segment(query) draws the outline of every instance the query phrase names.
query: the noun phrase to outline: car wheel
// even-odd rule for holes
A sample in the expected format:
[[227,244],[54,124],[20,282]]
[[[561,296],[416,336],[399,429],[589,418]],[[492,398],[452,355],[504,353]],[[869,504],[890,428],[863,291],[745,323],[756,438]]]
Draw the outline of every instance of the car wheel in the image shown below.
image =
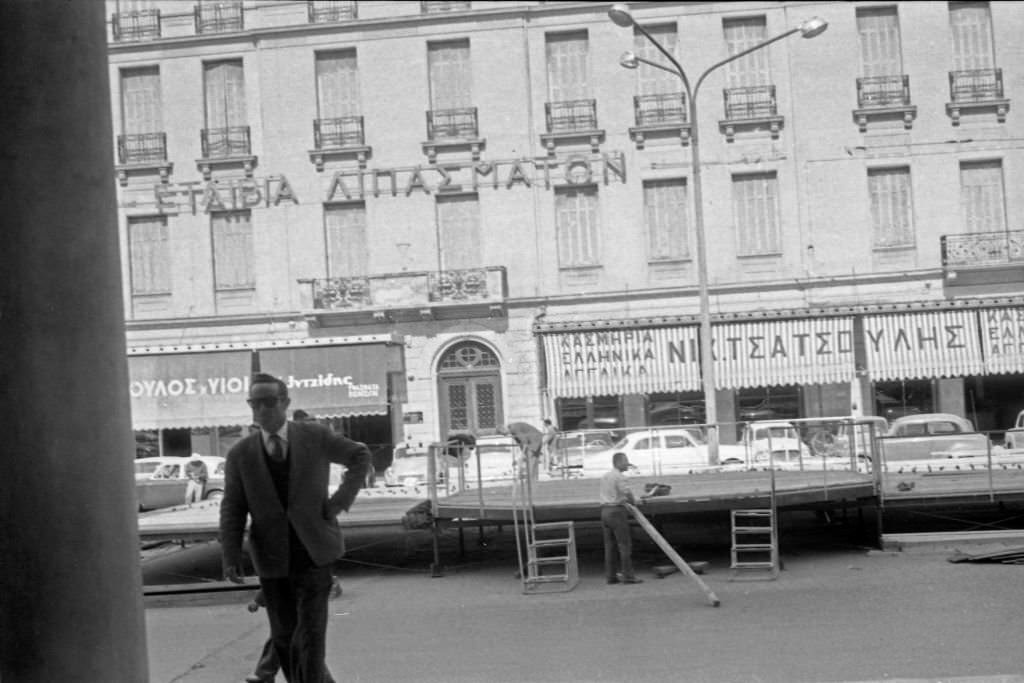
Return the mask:
[[204,496],[204,500],[217,501],[222,500],[224,494],[222,490],[214,490],[209,492]]
[[743,464],[742,461],[736,458],[729,458],[722,462],[723,465],[738,465]]

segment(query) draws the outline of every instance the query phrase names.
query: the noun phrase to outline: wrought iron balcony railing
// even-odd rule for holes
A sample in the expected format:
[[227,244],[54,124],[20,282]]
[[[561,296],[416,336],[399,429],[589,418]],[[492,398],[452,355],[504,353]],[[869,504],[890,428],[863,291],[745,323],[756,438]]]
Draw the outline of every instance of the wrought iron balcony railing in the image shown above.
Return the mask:
[[440,139],[473,139],[478,138],[477,107],[466,108],[431,110],[426,111],[427,131],[427,138],[431,141],[436,141]]
[[114,42],[125,42],[155,39],[161,37],[161,18],[159,9],[140,10],[114,13],[111,18],[112,34]]
[[990,266],[1024,262],[1024,230],[945,235],[940,238],[941,244],[942,263],[944,267],[953,267]]
[[965,102],[979,102],[1002,99],[1004,95],[1002,72],[1000,68],[953,71],[949,72],[950,97],[952,102],[958,103]]
[[634,95],[634,107],[636,126],[647,126],[663,124],[681,124],[687,122],[687,112],[684,94],[680,92]]
[[597,129],[596,100],[592,99],[576,100],[545,102],[545,109],[546,123],[548,133],[568,133],[588,131]]
[[232,126],[219,128],[205,128],[201,130],[201,140],[203,158],[218,158],[251,155],[250,126]]
[[723,91],[726,120],[739,120],[756,119],[777,116],[777,110],[776,89],[774,85],[762,85],[742,87],[728,88]]
[[909,83],[909,76],[905,74],[900,75],[860,77],[856,80],[858,107],[863,108],[904,106],[910,106],[911,102]]
[[334,118],[318,119],[313,120],[315,148],[319,150],[330,149],[341,149],[351,147],[362,147],[365,143],[363,121],[363,116],[347,116]]
[[307,0],[308,19],[309,23],[329,23],[353,19],[357,19],[357,3],[353,0]]
[[118,135],[117,142],[119,164],[130,164],[150,162],[163,162],[167,160],[166,139],[166,134],[162,132],[134,134],[126,134]]
[[323,278],[303,280],[312,287],[312,304],[314,309],[360,311],[401,308],[418,309],[435,306],[502,303],[507,296],[504,267],[482,267],[469,269],[457,269],[427,272],[407,272],[365,276]]
[[467,0],[458,1],[456,0],[421,0],[420,5],[420,10],[422,14],[432,13],[467,10],[471,9],[471,2]]
[[244,13],[242,0],[222,0],[218,2],[201,2],[194,7],[195,30],[197,34],[222,33],[222,32],[239,31],[244,29]]

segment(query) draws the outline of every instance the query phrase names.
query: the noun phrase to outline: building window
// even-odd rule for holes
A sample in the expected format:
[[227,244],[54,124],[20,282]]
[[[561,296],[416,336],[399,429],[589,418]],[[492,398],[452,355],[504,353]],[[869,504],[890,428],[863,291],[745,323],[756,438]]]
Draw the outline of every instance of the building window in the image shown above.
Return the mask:
[[[637,78],[637,95],[648,95],[668,93],[678,93],[682,90],[679,77],[674,73],[655,68],[646,68],[642,67],[635,70]],[[643,26],[645,30],[661,44],[671,54],[676,55],[677,33],[675,24],[659,24],[661,25]],[[634,53],[639,57],[660,63],[664,62],[664,57],[651,41],[634,28]]]
[[560,267],[565,268],[596,266],[600,264],[598,233],[597,189],[592,186],[582,188],[560,188],[555,192],[556,234]]
[[779,227],[779,216],[777,178],[775,172],[733,176],[733,208],[737,239],[737,253],[741,256],[776,254],[781,253],[781,237]]
[[478,268],[481,264],[480,233],[480,214],[478,197],[473,193],[454,196],[437,198],[437,213],[439,260],[440,270],[452,270]]
[[254,288],[255,282],[253,273],[254,247],[250,212],[246,211],[220,212],[211,214],[215,290],[219,292]]
[[327,205],[324,208],[324,223],[328,273],[328,277],[352,277],[368,275],[369,250],[367,232],[366,208],[363,203]]
[[953,62],[953,71],[964,71],[990,69],[994,66],[994,53],[990,10],[988,2],[950,2],[949,7]]
[[687,188],[685,179],[676,178],[672,179],[645,181],[643,185],[645,221],[648,244],[648,257],[650,261],[684,260],[690,258],[689,241]]
[[148,216],[128,218],[128,236],[130,255],[130,274],[131,292],[133,296],[171,294],[171,257],[167,219],[162,216]]
[[913,212],[910,173],[910,169],[906,167],[892,168],[870,169],[868,174],[871,214],[875,248],[914,246]]
[[307,5],[309,23],[327,23],[357,18],[357,4],[355,0],[308,0]]
[[1003,172],[1001,160],[977,162],[963,162],[960,166],[961,194],[962,211],[965,231],[969,233],[1006,232],[1005,203]]
[[891,77],[900,76],[903,72],[899,23],[895,7],[857,9],[857,25],[859,37],[862,75],[866,77]]
[[472,88],[469,40],[452,41],[428,44],[428,61],[430,96],[430,109],[435,110],[446,110],[464,108],[472,106]]
[[159,67],[153,66],[141,68],[121,70],[121,93],[122,125],[123,134],[119,140],[119,164],[166,160],[166,149],[163,128]]
[[590,98],[588,59],[588,37],[586,31],[560,34],[547,34],[546,39],[546,56],[549,102],[565,102]]
[[315,59],[318,115],[320,119],[333,119],[360,115],[360,97],[356,53],[354,49],[345,50],[317,53]]
[[420,5],[421,13],[426,14],[469,10],[472,3],[468,0],[421,0]]
[[244,86],[243,65],[241,60],[224,61],[204,63],[205,120],[207,149],[204,150],[204,155],[210,157],[218,157],[249,154],[251,150],[249,143]]
[[[758,50],[728,64],[726,76],[728,89],[765,85],[771,82],[767,50]],[[764,41],[766,37],[766,21],[764,17],[749,17],[723,20],[723,29],[728,55],[734,55]]]

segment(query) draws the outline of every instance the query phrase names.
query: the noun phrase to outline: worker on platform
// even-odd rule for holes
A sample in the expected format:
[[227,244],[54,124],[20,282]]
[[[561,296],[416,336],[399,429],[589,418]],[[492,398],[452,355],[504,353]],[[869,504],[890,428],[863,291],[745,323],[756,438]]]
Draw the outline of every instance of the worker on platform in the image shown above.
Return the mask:
[[603,534],[606,578],[608,584],[635,584],[643,582],[635,574],[631,558],[632,544],[627,503],[635,505],[643,502],[642,498],[638,499],[633,493],[624,474],[631,466],[625,453],[614,453],[612,469],[602,476],[600,483],[601,522]]

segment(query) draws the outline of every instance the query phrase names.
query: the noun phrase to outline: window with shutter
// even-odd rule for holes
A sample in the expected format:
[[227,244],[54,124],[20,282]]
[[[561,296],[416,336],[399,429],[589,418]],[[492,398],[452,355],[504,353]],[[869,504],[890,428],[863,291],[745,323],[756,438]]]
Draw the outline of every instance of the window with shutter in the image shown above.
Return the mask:
[[363,203],[328,205],[324,207],[324,222],[328,272],[328,277],[354,277],[368,275],[369,248],[368,244],[366,210]]
[[[659,69],[642,67],[635,70],[637,78],[637,94],[644,95],[681,92],[682,88],[678,75]],[[671,54],[675,57],[677,41],[677,32],[675,24],[660,24],[662,25],[644,26],[645,30],[653,37]],[[664,55],[640,31],[634,31],[634,53],[641,58],[660,63],[665,61]]]
[[428,44],[429,83],[430,87],[430,109],[435,110],[460,109],[472,106],[470,48],[468,40],[454,41]]
[[593,186],[583,188],[559,188],[555,193],[556,234],[560,267],[583,267],[600,265],[599,257],[597,191]]
[[153,66],[135,69],[126,69],[121,71],[121,96],[123,133],[128,134],[143,134],[163,131],[159,67]]
[[206,128],[225,128],[246,125],[247,121],[244,91],[243,65],[241,60],[204,63],[204,75]]
[[990,10],[988,2],[950,2],[949,7],[953,62],[952,69],[956,71],[982,69],[988,69],[994,67],[994,53]]
[[170,265],[171,256],[167,220],[164,216],[150,216],[148,217],[132,217],[128,219],[128,235],[130,259],[130,272],[131,292],[133,296],[142,295],[169,294],[171,290]]
[[999,160],[976,162],[963,162],[960,166],[962,212],[965,231],[969,233],[1000,232],[1006,231],[1004,183],[1002,164]]
[[777,178],[775,172],[733,176],[733,206],[737,240],[737,253],[741,256],[776,254],[781,253],[781,238],[779,226],[779,216]]
[[562,34],[547,34],[546,39],[546,54],[548,85],[548,99],[552,102],[558,102],[590,98],[588,61],[588,34],[584,31]]
[[317,93],[318,114],[320,119],[332,119],[360,115],[360,97],[356,53],[354,49],[317,53],[315,65]]
[[214,283],[216,291],[224,291],[254,288],[255,284],[253,264],[254,256],[254,247],[250,211],[239,211],[237,212],[221,212],[211,214],[211,223],[214,265]]
[[910,169],[906,167],[892,168],[869,169],[868,176],[871,215],[875,247],[908,247],[914,245],[913,211]]
[[645,221],[648,239],[648,257],[650,261],[679,260],[687,259],[690,255],[689,244],[687,187],[685,180],[681,178],[645,181],[643,186]]
[[[727,65],[727,87],[734,88],[767,85],[771,83],[767,50],[758,50]],[[723,21],[723,28],[728,54],[734,55],[762,42],[766,39],[766,21],[764,17],[750,17],[746,18],[728,19]]]
[[473,193],[454,196],[437,198],[437,214],[441,270],[459,270],[479,267],[481,262],[480,235],[480,214],[478,197]]
[[899,26],[897,13],[895,7],[883,7],[879,8],[858,9],[856,17],[859,38],[862,67],[862,75],[868,77],[901,75],[903,72]]

